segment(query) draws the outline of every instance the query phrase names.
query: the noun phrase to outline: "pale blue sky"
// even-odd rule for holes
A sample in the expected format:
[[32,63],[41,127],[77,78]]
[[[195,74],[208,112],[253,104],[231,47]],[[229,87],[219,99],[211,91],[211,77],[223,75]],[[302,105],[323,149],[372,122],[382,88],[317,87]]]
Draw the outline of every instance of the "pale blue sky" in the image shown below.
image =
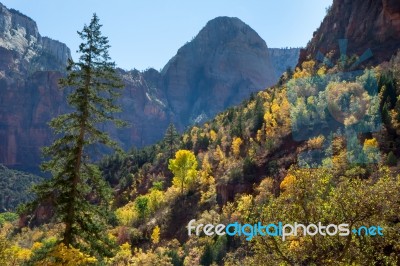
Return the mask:
[[65,43],[70,47],[74,57],[80,41],[76,31],[82,29],[84,24],[89,22],[93,13],[97,13],[103,26],[103,34],[109,37],[111,46],[110,55],[119,67],[126,69],[135,69],[143,70],[149,67],[161,69],[180,47],[195,36],[208,21],[218,16],[230,16],[239,18],[255,30],[266,42],[269,47],[301,47],[306,45],[319,25],[325,15],[327,6],[331,5],[332,0],[239,0],[203,0],[199,1],[181,0],[170,1],[160,0],[147,1],[125,0],[64,0],[0,0],[6,7],[16,9],[35,20],[42,36],[47,36]]

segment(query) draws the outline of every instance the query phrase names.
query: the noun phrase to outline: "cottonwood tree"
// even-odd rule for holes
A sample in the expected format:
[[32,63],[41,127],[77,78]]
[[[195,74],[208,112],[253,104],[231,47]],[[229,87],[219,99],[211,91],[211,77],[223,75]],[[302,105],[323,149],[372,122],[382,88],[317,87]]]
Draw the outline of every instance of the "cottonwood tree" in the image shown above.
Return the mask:
[[182,195],[185,189],[189,189],[197,177],[198,172],[197,169],[198,163],[194,153],[188,150],[178,150],[175,155],[175,159],[170,159],[168,168],[174,174],[173,183],[174,187],[180,188],[180,192]]
[[100,129],[106,123],[112,122],[118,126],[123,125],[122,121],[115,119],[113,114],[121,110],[115,103],[120,94],[122,84],[115,71],[115,63],[111,61],[108,51],[109,47],[108,38],[101,34],[98,15],[94,14],[89,25],[85,25],[82,31],[78,33],[83,42],[79,45],[80,56],[78,62],[69,61],[67,68],[67,76],[60,81],[61,88],[69,92],[68,103],[73,111],[59,116],[51,121],[50,125],[58,137],[51,146],[45,148],[44,153],[48,160],[42,166],[42,170],[51,172],[52,178],[36,187],[37,199],[36,203],[51,202],[55,210],[54,218],[65,225],[61,241],[66,247],[73,247],[97,255],[110,255],[110,242],[104,232],[109,214],[108,209],[111,193],[98,168],[90,158],[93,147],[99,144],[118,149],[117,143],[111,139],[107,133]]

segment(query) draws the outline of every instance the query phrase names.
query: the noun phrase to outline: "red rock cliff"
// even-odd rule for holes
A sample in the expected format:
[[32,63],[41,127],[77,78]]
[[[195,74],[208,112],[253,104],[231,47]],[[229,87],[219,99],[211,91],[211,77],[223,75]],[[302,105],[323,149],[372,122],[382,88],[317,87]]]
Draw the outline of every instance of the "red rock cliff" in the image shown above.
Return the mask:
[[318,51],[325,55],[333,50],[337,59],[339,52],[337,39],[348,39],[348,45],[347,54],[350,55],[356,54],[360,56],[368,49],[372,50],[373,56],[365,63],[372,64],[376,64],[390,59],[393,54],[400,48],[400,0],[334,0],[329,12],[305,49],[301,51],[300,55],[299,64],[308,58],[315,58]]

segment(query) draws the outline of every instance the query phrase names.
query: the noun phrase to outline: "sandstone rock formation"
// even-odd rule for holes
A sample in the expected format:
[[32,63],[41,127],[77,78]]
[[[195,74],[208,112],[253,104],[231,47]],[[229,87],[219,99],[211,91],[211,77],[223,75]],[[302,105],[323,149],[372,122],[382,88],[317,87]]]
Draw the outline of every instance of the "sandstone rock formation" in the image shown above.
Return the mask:
[[376,64],[390,59],[393,54],[400,48],[400,1],[396,0],[334,0],[329,12],[305,49],[301,51],[299,62],[300,64],[309,57],[315,59],[318,51],[325,55],[333,50],[335,60],[339,55],[338,39],[348,39],[347,55],[351,55],[355,54],[361,56],[367,49],[371,49],[373,56],[364,63],[371,64]]
[[31,19],[15,10],[9,10],[4,6],[0,4],[0,162],[6,165],[24,169],[30,165],[36,165],[40,159],[40,148],[49,143],[51,134],[47,125],[50,118],[65,110],[65,98],[62,92],[58,90],[58,80],[62,75],[58,70],[64,69],[68,58],[70,58],[70,49],[64,44],[40,35],[35,22]]
[[292,69],[293,71],[293,67],[297,64],[299,57],[300,52],[300,48],[268,48],[269,55],[271,62],[272,65],[275,71],[275,76],[278,78],[286,71],[288,67]]
[[[42,37],[39,33],[36,23],[30,18],[13,9],[8,9],[0,3],[0,46],[8,51],[14,52],[14,56],[18,56],[18,63],[15,65],[21,73],[25,74],[39,70],[62,70],[66,63],[67,59],[71,57],[69,48],[64,44],[46,37]],[[16,68],[10,68],[11,71],[16,72]]]
[[178,114],[178,122],[183,125],[211,118],[218,112],[232,105],[237,104],[252,93],[274,84],[276,80],[275,72],[270,62],[266,43],[254,30],[237,18],[219,17],[209,21],[206,25],[192,41],[183,46],[173,58],[167,64],[162,71],[164,85],[169,104],[174,113]]

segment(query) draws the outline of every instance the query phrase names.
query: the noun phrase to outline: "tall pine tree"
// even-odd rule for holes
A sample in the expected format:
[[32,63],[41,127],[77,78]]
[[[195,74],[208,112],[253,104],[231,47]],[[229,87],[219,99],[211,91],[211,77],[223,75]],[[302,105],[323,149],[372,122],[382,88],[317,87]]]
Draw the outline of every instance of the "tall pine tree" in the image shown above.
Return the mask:
[[108,204],[111,198],[111,190],[101,176],[99,169],[90,158],[90,151],[93,146],[100,144],[114,148],[118,148],[116,142],[111,140],[108,134],[100,130],[101,126],[110,121],[118,125],[124,124],[119,120],[115,119],[113,113],[121,111],[115,102],[120,95],[122,83],[115,72],[115,63],[110,61],[108,38],[101,35],[99,19],[95,13],[89,25],[85,25],[82,31],[78,33],[83,42],[79,46],[80,57],[78,62],[69,61],[66,78],[60,81],[61,87],[69,92],[68,103],[73,109],[72,113],[63,114],[52,120],[50,124],[59,138],[50,146],[44,149],[44,155],[50,159],[41,165],[43,170],[51,172],[52,178],[36,188],[37,198],[38,203],[51,201],[55,211],[55,220],[65,225],[61,241],[67,246],[73,246],[94,255],[110,255],[110,243],[104,232],[109,214]]
[[168,155],[168,159],[172,159],[173,156],[178,149],[179,147],[179,134],[176,129],[173,123],[170,123],[165,133],[164,139],[164,143],[165,143]]

